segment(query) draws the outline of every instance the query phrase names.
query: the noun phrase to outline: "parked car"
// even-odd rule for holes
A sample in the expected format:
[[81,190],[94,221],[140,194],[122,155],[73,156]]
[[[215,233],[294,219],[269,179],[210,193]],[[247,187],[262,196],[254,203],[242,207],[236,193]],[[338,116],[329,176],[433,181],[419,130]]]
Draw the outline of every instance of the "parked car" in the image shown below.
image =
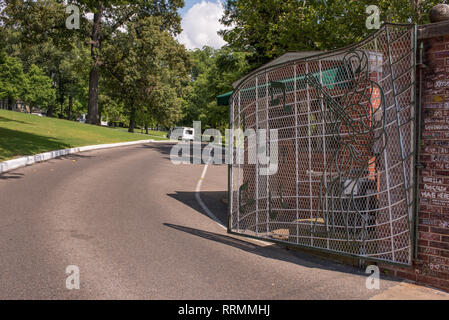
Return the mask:
[[194,129],[189,127],[177,127],[172,129],[168,135],[169,138],[173,140],[193,141],[194,139]]

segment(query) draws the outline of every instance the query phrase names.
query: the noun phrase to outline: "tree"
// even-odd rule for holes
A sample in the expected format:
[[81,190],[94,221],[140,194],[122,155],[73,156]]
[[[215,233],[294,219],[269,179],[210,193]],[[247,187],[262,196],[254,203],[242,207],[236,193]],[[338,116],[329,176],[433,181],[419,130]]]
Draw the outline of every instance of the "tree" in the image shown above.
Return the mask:
[[183,115],[182,124],[187,125],[192,125],[192,121],[200,120],[204,129],[211,128],[223,129],[227,127],[228,119],[228,107],[224,106],[218,106],[216,100],[216,96],[229,91],[233,90],[232,83],[244,76],[249,70],[249,66],[247,62],[248,53],[236,52],[227,47],[217,50],[208,47],[201,49],[197,49],[191,52],[193,67],[191,73],[192,82],[183,104]]
[[179,111],[181,104],[180,98],[183,94],[183,89],[188,80],[189,59],[185,48],[174,39],[172,34],[163,29],[163,19],[155,17],[147,17],[126,23],[126,32],[117,33],[114,39],[110,40],[103,49],[105,75],[105,87],[110,96],[124,103],[129,117],[129,131],[133,132],[136,125],[136,118],[138,113],[143,110],[153,119],[162,124],[169,125],[175,122],[181,116]]
[[24,91],[24,84],[26,80],[20,60],[16,58],[10,57],[3,53],[0,56],[0,99],[8,99],[8,109],[12,110],[14,103],[23,95]]
[[5,4],[0,13],[0,24],[8,31],[10,40],[17,40],[16,43],[20,45],[24,44],[28,45],[48,43],[49,41],[53,46],[65,51],[69,51],[74,42],[82,38],[82,33],[68,30],[65,23],[67,18],[65,10],[66,6],[63,1],[55,0],[3,0]]
[[252,54],[248,58],[253,68],[271,60],[288,51],[315,50],[330,50],[346,46],[362,39],[373,31],[366,29],[365,25],[367,17],[366,10],[367,5],[376,5],[380,8],[381,20],[387,22],[399,22],[406,23],[410,22],[423,23],[428,22],[428,12],[433,6],[442,1],[430,0],[380,0],[376,1],[368,0],[286,0],[282,1],[274,0],[227,0],[225,6],[225,12],[221,22],[229,28],[219,32],[235,51],[245,51]]
[[[7,54],[21,59],[25,73],[29,71],[32,65],[39,66],[52,81],[57,97],[47,109],[47,115],[52,116],[56,108],[56,101],[60,104],[62,116],[65,102],[68,96],[69,102],[69,115],[71,111],[70,105],[78,103],[73,99],[83,100],[84,89],[85,83],[85,66],[88,61],[85,50],[83,33],[67,29],[65,25],[66,17],[65,5],[62,1],[46,0],[28,1],[6,0],[5,5],[1,13],[0,20],[3,25],[1,35]],[[88,20],[84,18],[82,25],[88,24]]]
[[35,65],[32,65],[29,72],[25,74],[20,60],[16,58],[7,56],[4,52],[0,56],[0,99],[8,99],[8,109],[12,110],[13,105],[17,100],[21,99],[30,105],[30,113],[33,107],[39,107],[45,109],[55,101],[55,89],[53,88],[51,79],[47,76],[45,74],[42,69]]
[[32,65],[28,73],[25,78],[25,83],[23,95],[23,99],[29,104],[31,113],[33,107],[37,107],[46,109],[53,104],[56,98],[56,90],[53,88],[51,78],[45,75],[42,69],[35,65]]
[[[57,96],[61,106],[61,115],[62,117],[66,116],[68,120],[72,120],[73,116],[74,106],[77,102],[81,102],[87,106],[88,92],[88,83],[89,66],[85,63],[89,58],[88,51],[84,46],[74,47],[74,48],[63,56],[61,60],[58,61],[57,68],[54,73],[54,80],[57,84]],[[67,112],[63,111],[67,101]]]
[[163,22],[160,27],[175,34],[180,32],[180,19],[177,10],[185,5],[183,0],[140,0],[136,1],[114,0],[79,0],[68,2],[81,6],[85,12],[92,12],[94,14],[90,37],[91,55],[92,61],[89,78],[89,97],[87,122],[93,124],[98,124],[98,90],[100,74],[100,69],[104,63],[102,59],[102,50],[104,42],[113,38],[127,22],[141,19],[150,16],[157,16],[162,18]]
[[[127,22],[135,21],[151,16],[160,17],[162,21],[160,28],[174,34],[180,33],[180,18],[177,10],[184,5],[184,0],[138,0],[134,1],[118,0],[71,0],[67,1],[59,0],[5,0],[6,7],[2,8],[0,14],[1,24],[5,25],[11,31],[17,32],[20,37],[19,44],[39,44],[50,43],[51,47],[66,52],[72,52],[75,42],[77,47],[90,46],[90,59],[83,62],[89,65],[88,116],[87,123],[97,124],[99,120],[98,115],[98,101],[100,76],[103,71],[103,66],[106,62],[102,55],[103,47],[122,30]],[[68,4],[78,5],[82,14],[81,19],[80,30],[68,30],[65,25],[67,16],[65,9]],[[59,102],[62,106],[67,96],[65,83],[62,78],[57,84]],[[58,78],[60,67],[56,72],[52,73],[52,79]],[[93,20],[88,19],[88,13],[93,13]],[[54,65],[59,67],[59,63]]]
[[[99,105],[100,115],[106,120],[113,126],[115,126],[118,124],[127,122],[125,115],[124,109],[125,109],[123,102],[122,102],[117,99],[115,99],[108,95],[100,93],[99,98]],[[102,92],[107,92],[106,90],[102,90]]]

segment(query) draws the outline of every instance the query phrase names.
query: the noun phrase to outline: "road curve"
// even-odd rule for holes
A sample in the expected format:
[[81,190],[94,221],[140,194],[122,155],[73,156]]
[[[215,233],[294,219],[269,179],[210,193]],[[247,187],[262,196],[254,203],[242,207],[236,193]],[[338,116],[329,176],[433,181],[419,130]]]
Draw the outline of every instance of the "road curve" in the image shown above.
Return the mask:
[[[309,256],[229,235],[216,222],[209,218],[195,199],[195,188],[203,170],[203,165],[174,165],[169,161],[170,143],[151,144],[88,152],[62,158],[20,169],[0,176],[0,299],[364,299],[372,297],[396,285],[395,281],[385,280],[381,281],[381,290],[366,290],[366,275],[352,268],[324,261]],[[202,183],[201,199],[220,220],[225,220],[225,207],[221,201],[227,186],[226,166],[210,166]],[[71,264],[80,268],[80,290],[66,289],[66,268]]]

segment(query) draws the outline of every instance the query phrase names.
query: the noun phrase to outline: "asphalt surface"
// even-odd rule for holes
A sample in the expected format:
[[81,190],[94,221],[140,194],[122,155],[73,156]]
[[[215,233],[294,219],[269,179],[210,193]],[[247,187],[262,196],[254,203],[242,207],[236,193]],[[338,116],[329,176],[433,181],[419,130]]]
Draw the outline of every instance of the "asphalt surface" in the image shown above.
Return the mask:
[[[169,159],[171,144],[165,143],[152,144],[89,152],[53,160],[0,175],[0,299],[368,299],[398,285],[395,281],[382,279],[380,290],[367,290],[365,284],[367,275],[354,268],[326,261],[304,254],[230,235],[206,214],[195,198],[195,188],[203,170],[203,165],[173,165]],[[220,220],[226,221],[226,206],[221,202],[227,187],[227,166],[210,166],[202,185],[201,198]],[[74,264],[80,269],[80,290],[66,289],[66,267]]]

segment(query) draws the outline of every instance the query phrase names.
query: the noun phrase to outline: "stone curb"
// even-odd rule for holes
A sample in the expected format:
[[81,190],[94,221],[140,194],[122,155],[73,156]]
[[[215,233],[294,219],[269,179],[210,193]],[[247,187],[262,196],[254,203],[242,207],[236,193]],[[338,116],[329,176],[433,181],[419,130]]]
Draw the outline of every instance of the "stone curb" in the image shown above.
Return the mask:
[[149,140],[143,140],[120,143],[107,144],[95,145],[58,150],[34,155],[32,156],[27,156],[23,157],[2,162],[0,162],[0,174],[19,168],[31,165],[37,163],[47,161],[56,158],[68,155],[82,152],[87,151],[120,147],[148,143],[157,141],[151,139]]

